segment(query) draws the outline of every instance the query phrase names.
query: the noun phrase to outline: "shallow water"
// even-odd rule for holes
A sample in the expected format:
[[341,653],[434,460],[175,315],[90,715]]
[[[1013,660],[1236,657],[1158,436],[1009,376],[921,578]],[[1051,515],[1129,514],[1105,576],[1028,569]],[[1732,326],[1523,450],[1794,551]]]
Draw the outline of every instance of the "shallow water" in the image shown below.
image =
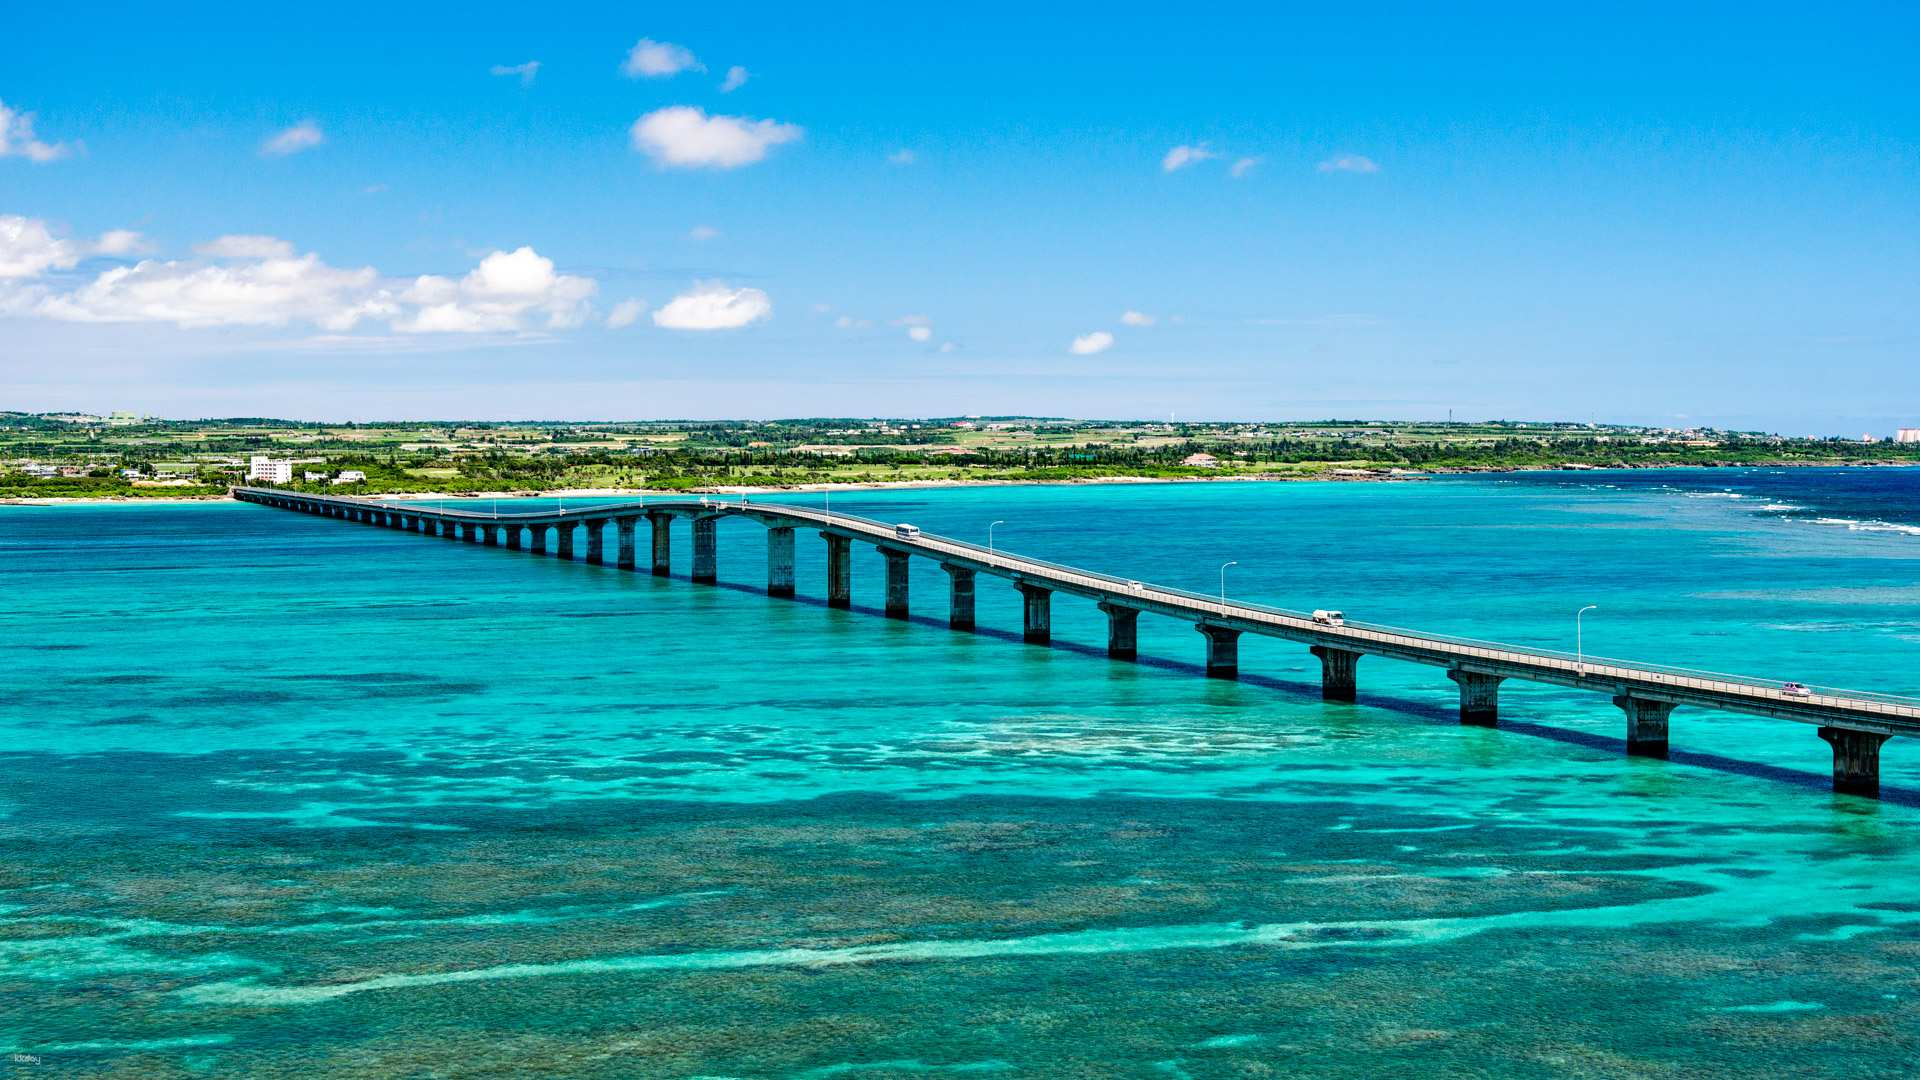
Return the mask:
[[[1356,706],[1320,703],[1317,662],[1297,645],[1243,638],[1240,683],[1197,678],[1202,639],[1181,623],[1142,620],[1143,664],[1108,663],[1099,612],[1059,597],[1051,650],[1019,645],[1017,593],[982,580],[978,635],[944,629],[945,574],[915,565],[913,623],[823,607],[824,545],[801,535],[799,601],[767,600],[759,527],[722,524],[719,589],[240,505],[6,508],[0,521],[0,1051],[34,1056],[33,1075],[410,1075],[1045,1076],[1906,1074],[1920,1064],[1920,755],[1890,741],[1880,803],[1826,791],[1827,748],[1804,726],[1680,709],[1668,763],[1623,757],[1620,714],[1600,695],[1506,684],[1500,731],[1459,728],[1452,685],[1435,669],[1366,659]],[[1427,629],[1566,649],[1581,604],[1592,653],[1893,692],[1920,694],[1920,536],[1832,523],[1915,521],[1920,473],[1704,470],[1451,479],[1415,484],[1154,485],[841,494],[833,506],[980,540],[995,518],[1002,547],[1167,584],[1213,591],[1223,561],[1234,595]],[[856,554],[856,603],[878,600],[880,558]]]

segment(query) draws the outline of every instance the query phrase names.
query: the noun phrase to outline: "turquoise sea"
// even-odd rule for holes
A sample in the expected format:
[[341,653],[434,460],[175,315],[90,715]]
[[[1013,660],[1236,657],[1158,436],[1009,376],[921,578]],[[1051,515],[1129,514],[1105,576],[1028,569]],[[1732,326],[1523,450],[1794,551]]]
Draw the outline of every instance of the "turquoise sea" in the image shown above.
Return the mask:
[[[692,585],[684,523],[668,579],[233,504],[0,507],[0,1063],[21,1076],[1189,1077],[1318,1076],[1908,1076],[1920,1069],[1920,744],[1887,743],[1882,801],[1832,795],[1827,747],[1805,726],[1683,709],[1674,714],[1672,761],[1625,758],[1620,713],[1601,696],[1507,683],[1498,731],[1459,727],[1454,686],[1435,669],[1363,659],[1357,705],[1321,703],[1317,662],[1297,645],[1243,638],[1239,683],[1200,678],[1202,639],[1190,626],[1143,618],[1139,665],[1104,658],[1104,618],[1087,603],[1057,598],[1052,649],[1020,644],[1017,593],[982,578],[978,634],[945,629],[945,574],[914,566],[914,622],[879,617],[880,556],[857,550],[854,612],[823,606],[824,544],[802,533],[797,601],[764,597],[764,533],[744,520],[721,524],[719,587]],[[1920,472],[1806,469],[1559,473],[1382,484],[1187,484],[839,493],[833,509],[919,525],[1008,549],[1182,587],[1233,594],[1404,626],[1569,649],[1580,605],[1589,653],[1920,695]]]

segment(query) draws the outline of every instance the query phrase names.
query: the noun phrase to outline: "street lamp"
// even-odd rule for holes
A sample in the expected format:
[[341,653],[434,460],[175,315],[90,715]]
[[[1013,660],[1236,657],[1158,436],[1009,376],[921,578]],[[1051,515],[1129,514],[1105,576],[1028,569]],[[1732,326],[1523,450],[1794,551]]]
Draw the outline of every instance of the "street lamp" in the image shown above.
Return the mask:
[[1578,677],[1584,677],[1584,656],[1582,626],[1582,617],[1586,611],[1597,609],[1597,605],[1589,604],[1579,609],[1576,613],[1576,672]]
[[1225,572],[1228,567],[1237,565],[1237,560],[1223,563],[1220,569],[1220,596],[1222,603],[1226,603],[1226,593],[1225,584],[1226,576]]
[[1000,524],[1004,524],[1005,520],[995,520],[989,524],[989,565],[997,565],[994,553],[994,529]]

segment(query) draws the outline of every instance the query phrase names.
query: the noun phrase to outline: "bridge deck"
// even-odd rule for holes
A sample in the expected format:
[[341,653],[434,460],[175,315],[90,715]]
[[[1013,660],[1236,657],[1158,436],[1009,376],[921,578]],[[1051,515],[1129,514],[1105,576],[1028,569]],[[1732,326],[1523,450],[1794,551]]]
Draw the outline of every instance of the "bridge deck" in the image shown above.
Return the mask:
[[1786,692],[1778,681],[1593,657],[1582,659],[1562,653],[1359,622],[1333,626],[1314,621],[1309,613],[1128,580],[927,533],[905,539],[888,523],[787,504],[685,499],[594,505],[583,508],[500,513],[432,506],[416,502],[307,494],[258,488],[239,488],[238,498],[284,498],[458,522],[505,526],[564,526],[665,514],[692,517],[745,516],[769,526],[802,526],[1038,587],[1175,618],[1339,650],[1663,702],[1711,708],[1886,735],[1920,735],[1920,699],[1825,688],[1803,695]]

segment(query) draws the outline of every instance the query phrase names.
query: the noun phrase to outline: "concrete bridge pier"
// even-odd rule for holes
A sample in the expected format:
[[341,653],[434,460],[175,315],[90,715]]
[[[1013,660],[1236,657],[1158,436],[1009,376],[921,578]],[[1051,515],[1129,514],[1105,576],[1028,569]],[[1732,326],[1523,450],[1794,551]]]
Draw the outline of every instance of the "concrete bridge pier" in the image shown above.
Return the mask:
[[1050,605],[1052,590],[1022,582],[1017,585],[1023,597],[1023,639],[1026,643],[1043,645],[1050,644]]
[[1139,609],[1102,601],[1096,606],[1108,616],[1108,640],[1107,653],[1110,659],[1132,661],[1138,658],[1137,633],[1138,618],[1141,613]]
[[484,530],[482,525],[476,522],[469,522],[466,527],[466,538],[469,543],[481,543],[484,538],[482,534]]
[[1490,727],[1497,726],[1498,710],[1498,687],[1505,677],[1455,667],[1448,670],[1448,677],[1458,684],[1460,695],[1460,722],[1464,725]]
[[1206,676],[1210,678],[1227,679],[1238,679],[1238,641],[1243,631],[1205,623],[1198,623],[1195,628],[1206,638]]
[[1629,755],[1666,759],[1669,751],[1669,717],[1676,705],[1670,702],[1621,695],[1613,697],[1613,703],[1626,714],[1626,748]]
[[791,527],[770,527],[767,531],[767,594],[772,597],[790,598],[796,595],[795,578],[795,530]]
[[618,569],[633,570],[636,566],[636,545],[635,534],[637,521],[633,518],[617,518],[614,522],[616,531],[617,547],[616,564]]
[[529,549],[532,554],[544,555],[547,551],[547,525],[535,525],[529,527]]
[[1324,701],[1354,702],[1357,696],[1357,664],[1362,654],[1353,651],[1325,646],[1312,646],[1309,651],[1322,661],[1322,693]]
[[1833,788],[1838,793],[1877,797],[1879,793],[1879,761],[1881,745],[1891,736],[1885,733],[1821,726],[1817,731],[1819,737],[1831,744],[1833,756]]
[[603,565],[605,560],[604,555],[604,538],[605,519],[590,519],[584,522],[587,542],[585,562],[594,565]]
[[879,551],[885,561],[885,593],[884,610],[886,617],[903,620],[910,618],[909,603],[909,553],[891,548],[881,547]]
[[673,518],[668,514],[648,514],[651,537],[651,575],[662,577],[669,576],[671,563],[671,526]]
[[827,603],[830,608],[846,609],[851,607],[851,567],[850,538],[828,534],[821,534],[827,548]]
[[570,521],[562,521],[556,526],[557,556],[560,560],[572,561],[575,556],[575,536],[576,530],[575,523]]
[[522,537],[526,527],[517,524],[505,526],[506,538],[506,547],[510,550],[518,551],[523,549],[523,541]]
[[691,579],[695,582],[711,584],[717,582],[717,516],[712,516],[695,517],[692,522],[693,542],[693,555]]
[[487,524],[482,526],[484,546],[500,546],[500,535],[505,531],[503,527],[496,524]]
[[949,623],[950,629],[958,631],[973,631],[976,627],[975,610],[976,570],[944,563],[941,568],[950,576],[950,612]]

